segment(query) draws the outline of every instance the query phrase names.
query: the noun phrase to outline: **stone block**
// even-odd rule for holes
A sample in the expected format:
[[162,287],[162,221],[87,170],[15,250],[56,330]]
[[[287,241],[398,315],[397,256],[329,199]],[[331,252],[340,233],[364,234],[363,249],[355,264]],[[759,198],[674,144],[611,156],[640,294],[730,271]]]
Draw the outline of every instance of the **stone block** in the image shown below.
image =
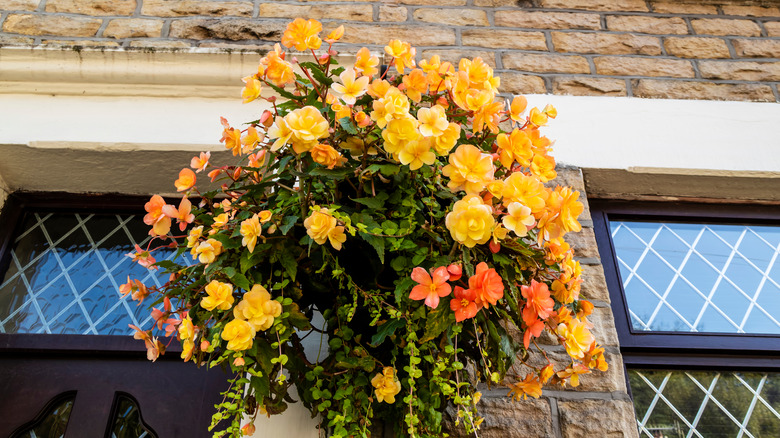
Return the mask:
[[381,26],[374,24],[350,24],[341,42],[345,43],[386,45],[390,40],[397,39],[410,42],[417,46],[454,46],[456,41],[454,29],[436,26],[414,25],[397,25]]
[[602,265],[582,265],[582,276],[583,282],[581,286],[581,293],[580,298],[588,300],[597,300],[606,302],[610,302],[610,297],[606,282],[604,271]]
[[572,95],[579,96],[593,95],[616,96],[624,96],[627,94],[625,81],[620,79],[606,78],[597,78],[584,76],[578,77],[555,77],[552,82],[554,94]]
[[191,44],[185,41],[167,40],[137,40],[135,41],[130,41],[129,44],[130,47],[142,49],[146,48],[153,49],[170,49],[174,50],[179,49],[186,49],[191,47]]
[[3,32],[30,35],[49,35],[79,37],[89,37],[94,36],[100,27],[102,20],[100,19],[64,16],[47,15],[9,14],[3,24]]
[[605,346],[618,346],[619,344],[614,318],[611,308],[607,307],[594,307],[593,313],[588,318],[589,321],[593,323],[594,327],[591,330],[598,343]]
[[[477,406],[480,415],[485,418],[480,428],[479,434],[480,438],[511,438],[550,437],[554,436],[550,406],[545,398],[524,400],[516,402],[507,397],[490,397],[484,396]],[[445,417],[444,430],[454,438],[460,438],[473,437],[473,434],[466,434],[463,428],[454,425],[455,413],[450,409]]]
[[607,29],[613,31],[635,32],[653,34],[688,34],[688,29],[687,25],[683,19],[679,17],[663,18],[657,17],[620,15],[618,16],[606,16]]
[[556,52],[611,54],[627,54],[660,55],[662,52],[659,38],[645,35],[597,33],[563,32],[552,32],[552,41]]
[[764,25],[765,28],[769,37],[780,37],[780,21],[776,21],[778,22],[765,22]]
[[150,37],[148,38],[160,37],[163,24],[162,20],[131,18],[133,19],[114,19],[109,22],[103,32],[103,36],[119,39],[133,37]]
[[575,257],[590,258],[598,258],[599,256],[598,250],[595,239],[593,228],[587,227],[583,227],[580,232],[570,232],[565,235],[565,239],[571,246],[574,250]]
[[743,5],[725,4],[721,6],[724,15],[744,16],[765,17],[780,17],[780,9],[776,6],[753,6]]
[[664,45],[668,54],[682,58],[730,58],[730,53],[725,41],[719,38],[695,37],[669,37],[664,39]]
[[406,21],[408,16],[407,8],[400,6],[381,5],[379,11],[379,20],[384,22],[386,21],[395,22],[399,22]]
[[633,86],[634,96],[639,97],[669,99],[721,100],[730,101],[749,101],[772,102],[776,100],[770,85],[756,84],[720,84],[709,82],[699,81],[660,80],[652,79],[638,79]]
[[80,14],[93,16],[116,15],[133,15],[137,5],[137,0],[47,0],[45,10],[47,12],[56,12]]
[[732,41],[737,56],[748,58],[780,58],[780,40],[762,39],[736,39]]
[[472,9],[450,9],[444,10],[437,8],[421,8],[413,11],[413,18],[418,21],[431,23],[444,24],[456,26],[488,26],[489,24],[486,12],[482,10]]
[[169,34],[171,38],[177,38],[201,40],[208,39],[222,39],[234,41],[247,40],[264,40],[279,41],[287,24],[280,22],[261,21],[242,19],[182,19],[171,22]]
[[200,43],[197,47],[210,48],[214,48],[232,51],[245,51],[254,52],[262,54],[265,54],[273,50],[273,45],[269,44],[242,44],[234,43],[212,42],[208,42],[204,43]]
[[551,12],[543,11],[509,10],[494,11],[495,25],[500,26],[545,29],[585,29],[596,30],[600,29],[600,15],[593,13]]
[[541,7],[548,8],[576,9],[606,11],[633,11],[648,12],[647,3],[643,0],[542,0],[539,2]]
[[547,54],[516,53],[507,53],[502,56],[502,61],[505,68],[516,70],[541,73],[590,73],[590,66],[586,58],[579,56]]
[[119,43],[113,41],[95,40],[42,40],[41,44],[45,46],[68,47],[118,47]]
[[41,0],[3,0],[2,10],[7,11],[32,11],[36,10]]
[[596,57],[594,61],[597,73],[604,75],[631,76],[676,77],[694,77],[694,71],[690,61],[680,60],[662,59],[631,57]]
[[278,3],[262,3],[259,8],[259,17],[273,17],[294,19],[300,17],[319,20],[326,19],[335,19],[345,21],[356,21],[369,22],[373,20],[373,7],[369,4],[351,4],[329,5],[294,5]]
[[497,74],[501,77],[500,91],[513,94],[542,94],[546,93],[546,88],[544,80],[540,77],[536,76],[523,74],[515,72],[502,72]]
[[715,35],[724,36],[728,35],[743,36],[759,36],[761,31],[757,23],[749,20],[727,19],[712,19],[707,18],[703,19],[694,19],[690,21],[696,34],[705,35]]
[[780,81],[780,62],[763,62],[741,61],[732,62],[710,61],[700,61],[699,66],[702,77],[712,79],[736,80],[749,81]]
[[708,4],[703,4],[683,2],[673,1],[652,1],[651,4],[653,12],[676,14],[706,14],[717,15],[718,13],[717,6]]
[[474,0],[473,2],[474,6],[483,7],[506,7],[519,6],[522,0]]
[[456,68],[461,58],[473,59],[479,57],[488,65],[493,68],[496,66],[495,53],[491,51],[462,49],[431,49],[422,51],[422,58],[428,59],[434,55],[439,55],[442,62],[446,61],[452,63]]
[[588,399],[584,400],[559,400],[558,405],[561,433],[564,438],[587,438],[598,437],[621,438],[638,438],[637,424],[632,403],[627,400],[597,400]]
[[547,47],[545,37],[542,32],[535,32],[506,30],[490,28],[491,29],[471,29],[463,30],[461,36],[461,41],[464,46],[474,46],[496,48],[504,48],[524,50],[546,51]]
[[143,15],[163,17],[199,16],[236,16],[251,17],[253,10],[253,3],[250,1],[211,1],[189,0],[144,0],[141,13]]
[[0,35],[0,46],[13,45],[28,45],[33,44],[34,40],[33,38],[27,37],[16,36],[8,35]]
[[465,0],[391,0],[387,3],[398,3],[406,5],[420,5],[443,6],[461,6],[466,5],[467,1]]

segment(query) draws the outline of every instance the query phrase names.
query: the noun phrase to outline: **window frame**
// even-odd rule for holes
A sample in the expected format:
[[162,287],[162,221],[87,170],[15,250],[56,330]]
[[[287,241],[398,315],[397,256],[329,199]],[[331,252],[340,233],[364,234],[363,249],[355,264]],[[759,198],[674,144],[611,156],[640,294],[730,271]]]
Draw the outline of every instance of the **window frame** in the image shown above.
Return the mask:
[[[140,215],[144,213],[143,204],[148,202],[149,196],[116,194],[80,194],[49,192],[14,192],[8,196],[0,213],[0,279],[6,273],[10,263],[14,236],[19,232],[25,213],[32,212],[99,213],[105,212]],[[91,355],[97,352],[112,356],[145,356],[146,350],[144,344],[131,336],[109,335],[0,333],[0,353],[23,352],[59,352],[71,355]],[[181,352],[181,347],[176,341],[167,346],[166,351],[173,353]],[[165,356],[175,358],[175,353]]]
[[725,368],[736,370],[757,370],[780,369],[780,335],[697,332],[657,332],[636,330],[632,327],[608,221],[615,219],[649,221],[678,221],[714,224],[735,224],[780,225],[780,208],[775,204],[721,203],[707,203],[589,199],[595,236],[604,271],[622,355],[625,365],[633,367],[702,369]]

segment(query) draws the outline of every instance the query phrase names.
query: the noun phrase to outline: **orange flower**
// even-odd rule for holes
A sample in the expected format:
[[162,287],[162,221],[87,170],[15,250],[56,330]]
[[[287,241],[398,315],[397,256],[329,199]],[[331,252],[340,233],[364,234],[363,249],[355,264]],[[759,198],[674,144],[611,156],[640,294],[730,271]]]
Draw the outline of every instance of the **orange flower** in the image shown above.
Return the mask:
[[396,375],[395,369],[392,367],[384,367],[382,373],[374,376],[371,381],[372,385],[375,389],[375,394],[378,402],[384,402],[391,404],[395,402],[395,396],[401,391],[401,385]]
[[432,276],[424,269],[420,267],[414,268],[410,278],[419,284],[413,287],[408,298],[415,300],[425,300],[425,304],[433,309],[437,308],[441,297],[444,297],[450,294],[452,290],[451,286],[447,282],[449,279],[449,274],[445,266],[441,266],[432,271]]
[[474,145],[466,144],[462,144],[449,157],[449,164],[445,166],[442,170],[443,175],[449,177],[448,187],[453,191],[465,190],[467,194],[474,195],[479,193],[484,189],[488,182],[493,180],[494,169],[491,156],[483,152]]
[[244,294],[242,301],[237,304],[233,311],[235,318],[248,321],[256,331],[262,331],[266,330],[272,326],[275,318],[280,316],[282,311],[282,306],[280,302],[272,299],[268,291],[262,285],[254,284],[250,291]]
[[252,347],[253,342],[256,332],[250,323],[244,320],[238,319],[234,319],[226,324],[221,334],[222,339],[229,341],[226,347],[228,350],[237,351],[241,351],[246,350]]
[[405,75],[402,80],[408,97],[415,102],[419,103],[422,97],[422,94],[426,93],[428,88],[428,81],[422,70],[418,69],[413,69],[409,75]]
[[381,99],[385,97],[387,93],[391,88],[395,88],[386,80],[382,79],[374,79],[369,86],[367,91],[369,95],[377,99]]
[[512,101],[510,105],[510,109],[509,113],[510,119],[516,122],[521,123],[523,122],[522,115],[526,108],[527,104],[527,99],[523,96],[515,96]]
[[512,164],[516,161],[522,166],[527,167],[531,158],[533,153],[531,148],[532,144],[527,134],[523,130],[515,129],[508,135],[505,133],[500,133],[496,139],[499,150],[499,159],[502,165],[508,169],[512,169]]
[[[379,59],[375,56],[371,56],[369,49],[363,46],[357,53],[354,68],[364,76],[372,76],[378,73],[380,71],[377,67],[379,64]],[[377,81],[382,82],[388,83],[385,81]]]
[[563,343],[569,356],[576,359],[581,359],[594,341],[595,340],[585,323],[576,319],[572,319],[565,323],[559,324],[556,330],[557,334],[563,339]]
[[[474,113],[474,118],[472,123],[474,133],[482,132],[484,126],[487,126],[490,131],[494,133],[499,132],[498,124],[500,119],[500,115],[503,110],[504,103],[499,101],[494,101],[480,105]],[[492,95],[489,99],[492,101]],[[480,93],[488,93],[484,91]]]
[[550,292],[547,284],[531,280],[530,285],[522,285],[521,290],[522,296],[526,299],[526,303],[525,307],[530,310],[541,319],[545,320],[553,313],[554,301],[550,296]]
[[515,401],[519,401],[521,399],[526,400],[528,396],[539,398],[542,394],[541,384],[536,376],[529,373],[524,380],[509,385],[510,391],[507,395],[512,397]]
[[548,122],[548,117],[546,113],[540,112],[539,108],[533,107],[529,114],[528,119],[530,123],[536,126],[543,126]]
[[260,81],[254,76],[248,76],[242,79],[246,86],[242,89],[242,95],[243,103],[248,103],[256,99],[260,96],[262,89],[262,85]]
[[265,136],[263,133],[258,133],[254,126],[250,126],[246,131],[246,135],[241,138],[242,149],[241,152],[244,153],[250,153],[256,147],[258,143],[264,140]]
[[194,169],[196,173],[200,172],[206,169],[209,163],[210,157],[210,152],[201,152],[199,156],[192,158],[190,166]]
[[195,216],[191,212],[192,203],[185,197],[183,197],[178,208],[171,205],[167,205],[163,206],[163,213],[170,218],[178,221],[181,232],[186,228],[188,224],[194,222]]
[[479,308],[475,302],[476,298],[476,294],[471,289],[464,289],[457,285],[454,289],[454,296],[450,303],[450,308],[454,311],[457,322],[461,322],[466,319],[473,318],[478,313]]
[[284,54],[277,43],[274,47],[274,51],[269,52],[267,56],[261,60],[261,66],[264,70],[264,75],[277,86],[283,87],[287,84],[294,82],[295,80],[292,64],[284,60]]
[[150,293],[145,285],[138,279],[130,280],[130,277],[128,275],[128,282],[120,286],[119,292],[123,297],[130,294],[133,301],[138,301],[139,306],[144,299],[144,298],[148,296]]
[[220,117],[223,128],[223,133],[220,142],[225,144],[226,149],[231,149],[234,156],[238,155],[241,151],[241,131],[238,129],[230,127],[227,121],[224,117]]
[[531,173],[539,178],[543,183],[551,180],[557,176],[557,172],[555,170],[555,161],[552,156],[546,155],[536,154],[533,159],[530,165]]
[[294,47],[297,51],[315,50],[319,49],[322,41],[317,35],[322,29],[321,23],[313,19],[305,20],[301,18],[296,18],[293,22],[289,23],[282,37],[281,43],[286,47],[290,48]]
[[405,67],[413,68],[415,66],[414,57],[416,53],[416,49],[412,48],[410,44],[406,42],[402,42],[399,40],[392,40],[385,48],[385,52],[393,58],[393,62],[399,74],[403,74]]
[[220,282],[216,280],[212,280],[205,288],[206,296],[202,298],[200,303],[202,308],[209,311],[213,311],[215,308],[221,310],[227,310],[231,308],[234,301],[232,284]]
[[570,366],[564,370],[557,373],[557,377],[562,380],[562,385],[565,385],[565,379],[569,378],[572,387],[575,387],[579,386],[579,375],[583,374],[587,374],[591,372],[585,365],[579,363],[575,363]]
[[475,293],[476,297],[475,301],[477,305],[486,308],[491,304],[495,305],[499,299],[503,298],[504,290],[504,286],[501,278],[494,268],[489,268],[485,262],[481,262],[476,267],[475,275],[469,278],[469,289]]
[[341,166],[346,160],[337,150],[328,144],[317,143],[310,151],[313,160],[317,163],[327,167],[328,169],[332,169],[337,166]]
[[340,26],[330,32],[325,39],[325,41],[331,44],[339,40],[343,37],[345,30],[344,26],[340,24]]
[[178,192],[186,191],[190,189],[194,186],[196,181],[196,177],[195,172],[187,168],[183,168],[179,173],[179,177],[174,183],[176,188]]
[[135,252],[126,254],[127,257],[131,257],[133,262],[136,262],[140,265],[148,269],[157,269],[157,267],[152,265],[157,262],[155,258],[151,256],[150,252],[144,250],[137,244],[135,244]]

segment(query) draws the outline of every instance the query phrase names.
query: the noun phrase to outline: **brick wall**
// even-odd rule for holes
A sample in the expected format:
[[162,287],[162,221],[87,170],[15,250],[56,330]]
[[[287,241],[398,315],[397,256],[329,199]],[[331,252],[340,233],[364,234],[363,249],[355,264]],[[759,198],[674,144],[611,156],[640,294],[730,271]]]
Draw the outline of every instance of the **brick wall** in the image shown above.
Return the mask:
[[502,77],[502,90],[508,93],[540,93],[623,96],[655,98],[777,101],[780,78],[780,10],[775,0],[745,2],[736,0],[685,2],[669,0],[479,0],[285,1],[131,0],[0,0],[0,45],[92,46],[155,49],[165,48],[180,49],[197,47],[265,51],[278,39],[288,19],[300,16],[321,19],[328,30],[338,23],[346,24],[347,34],[341,49],[350,52],[365,44],[379,52],[390,38],[406,39],[418,47],[419,56],[426,57],[437,53],[450,60],[481,55]]

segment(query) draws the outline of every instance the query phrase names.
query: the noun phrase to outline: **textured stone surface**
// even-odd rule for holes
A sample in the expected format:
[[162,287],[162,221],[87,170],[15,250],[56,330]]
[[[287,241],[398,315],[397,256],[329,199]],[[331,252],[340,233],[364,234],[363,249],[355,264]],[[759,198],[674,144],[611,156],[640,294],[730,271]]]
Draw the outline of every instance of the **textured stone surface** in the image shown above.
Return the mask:
[[387,3],[397,2],[401,4],[410,5],[421,5],[444,6],[461,6],[466,4],[466,0],[392,0]]
[[39,5],[41,0],[3,0],[1,9],[7,11],[34,11]]
[[770,86],[762,84],[719,84],[701,81],[669,81],[650,79],[639,79],[633,87],[634,95],[638,97],[673,99],[701,99],[739,101],[775,101],[775,97]]
[[153,16],[168,17],[202,15],[211,16],[243,16],[248,17],[252,15],[253,5],[251,1],[210,1],[188,0],[143,0],[142,14]]
[[515,10],[503,10],[494,12],[496,26],[521,27],[528,28],[551,29],[591,29],[595,30],[600,28],[600,18],[598,14],[590,13],[550,12]]
[[503,67],[517,70],[544,73],[544,72],[567,73],[590,73],[590,67],[586,59],[581,56],[553,55],[525,53],[508,53],[502,56]]
[[191,44],[187,42],[183,41],[173,40],[138,40],[136,41],[130,41],[129,45],[130,47],[144,49],[142,48],[157,49],[183,49],[190,48]]
[[545,82],[541,77],[513,72],[502,72],[497,74],[501,77],[500,91],[515,94],[544,94],[546,91]]
[[413,16],[415,20],[424,22],[463,26],[485,26],[489,25],[486,12],[482,10],[460,9],[450,9],[444,10],[436,8],[421,8],[414,11]]
[[84,47],[118,47],[119,43],[113,41],[93,40],[50,40],[46,39],[41,41],[42,45],[50,46],[63,47],[77,47],[75,46]]
[[415,46],[448,46],[455,45],[455,31],[449,28],[432,26],[410,25],[400,25],[380,26],[373,24],[350,24],[348,29],[341,41],[345,43],[364,44],[376,44],[384,46],[392,39],[398,39],[413,42]]
[[468,29],[462,31],[461,38],[462,44],[466,46],[475,46],[497,48],[504,48],[524,50],[529,50],[546,51],[547,47],[545,37],[542,32],[532,32],[497,29]]
[[660,39],[656,37],[640,35],[567,32],[552,32],[552,40],[556,51],[561,52],[591,53],[606,54],[632,54],[655,55],[661,54]]
[[700,61],[699,67],[703,78],[717,79],[755,81],[780,81],[780,62],[754,62],[744,61],[730,62],[708,61]]
[[163,24],[163,20],[143,19],[134,19],[115,19],[110,21],[104,30],[103,37],[121,38],[136,37],[160,37]]
[[780,21],[776,22],[766,22],[765,21],[764,26],[767,31],[767,35],[770,37],[780,37]]
[[756,39],[736,39],[732,41],[736,54],[740,57],[763,58],[780,58],[780,40]]
[[520,4],[522,0],[473,0],[474,6],[483,7],[496,7],[517,6]]
[[[517,402],[505,397],[483,397],[477,406],[480,415],[485,418],[478,435],[483,438],[517,438],[540,437],[553,437],[554,433],[552,427],[550,404],[545,398],[535,399],[530,399]],[[451,437],[463,438],[475,436],[471,434],[466,434],[463,428],[454,426],[454,412],[447,412],[451,415],[445,415],[444,430],[450,433]]]
[[4,35],[0,35],[0,45],[23,45],[32,44],[34,41],[34,39],[29,37],[16,36]]
[[185,19],[172,21],[169,33],[172,38],[179,38],[200,40],[207,39],[224,39],[233,41],[258,39],[276,41],[280,39],[286,23],[240,19]]
[[540,3],[541,7],[553,8],[578,9],[608,11],[636,11],[647,12],[648,10],[645,0],[541,0]]
[[575,256],[580,257],[599,257],[594,235],[593,228],[587,227],[583,227],[581,232],[573,233],[567,233],[565,239],[571,245],[575,252]]
[[447,61],[453,63],[454,66],[457,66],[460,59],[465,58],[472,59],[478,57],[482,58],[483,61],[491,67],[495,68],[496,64],[495,55],[493,51],[461,49],[431,49],[422,52],[422,58],[429,59],[431,56],[439,54],[441,61]]
[[717,6],[713,5],[698,4],[694,3],[680,2],[672,0],[673,1],[652,1],[651,4],[654,12],[662,13],[683,14],[710,14],[714,15],[718,14]]
[[8,16],[3,24],[3,32],[16,33],[28,35],[45,35],[68,36],[85,37],[94,36],[102,23],[101,19],[74,17],[18,14],[20,15],[13,14]]
[[[622,400],[558,400],[558,407],[560,418],[562,436],[568,438],[591,438],[595,436],[614,438],[638,438],[638,432],[635,426],[636,422],[633,406],[630,401]],[[593,433],[598,430],[598,435]]]
[[403,7],[397,6],[381,5],[379,12],[379,21],[406,21],[408,16],[408,10]]
[[671,77],[694,77],[694,71],[690,61],[679,60],[647,58],[627,57],[596,57],[594,61],[597,73],[607,75]]
[[760,28],[755,22],[747,20],[729,19],[708,19],[694,19],[690,21],[696,34],[707,35],[722,35],[751,36],[760,36]]
[[591,95],[626,96],[626,85],[625,80],[609,78],[597,78],[586,76],[578,77],[555,77],[552,82],[554,94],[573,95],[580,96]]
[[688,29],[687,25],[683,19],[679,17],[665,18],[642,16],[624,16],[606,16],[607,29],[615,31],[638,32],[652,34],[688,34]]
[[749,6],[729,4],[723,4],[721,7],[725,15],[745,16],[766,17],[780,17],[780,9],[776,6]]
[[606,302],[610,302],[610,298],[602,265],[582,265],[582,276],[583,282],[581,286],[581,298],[589,300],[597,300]]
[[198,47],[209,48],[215,48],[227,50],[238,51],[247,51],[256,52],[264,54],[272,50],[273,50],[273,45],[267,44],[262,45],[254,44],[223,43],[219,42],[207,42],[203,43],[199,43]]
[[47,0],[45,10],[47,12],[62,12],[96,16],[109,15],[131,15],[135,10],[137,4],[136,0]]
[[288,18],[292,19],[300,17],[312,18],[317,20],[326,19],[335,19],[364,22],[373,20],[373,7],[368,4],[317,5],[293,5],[273,3],[264,3],[259,6],[259,17],[271,17]]
[[695,37],[669,37],[664,39],[664,45],[668,54],[683,58],[730,58],[730,53],[725,41],[719,38]]
[[594,326],[591,331],[601,345],[610,346],[618,346],[619,344],[614,320],[614,316],[610,308],[606,307],[595,307],[593,312],[588,318],[589,321],[593,323]]

